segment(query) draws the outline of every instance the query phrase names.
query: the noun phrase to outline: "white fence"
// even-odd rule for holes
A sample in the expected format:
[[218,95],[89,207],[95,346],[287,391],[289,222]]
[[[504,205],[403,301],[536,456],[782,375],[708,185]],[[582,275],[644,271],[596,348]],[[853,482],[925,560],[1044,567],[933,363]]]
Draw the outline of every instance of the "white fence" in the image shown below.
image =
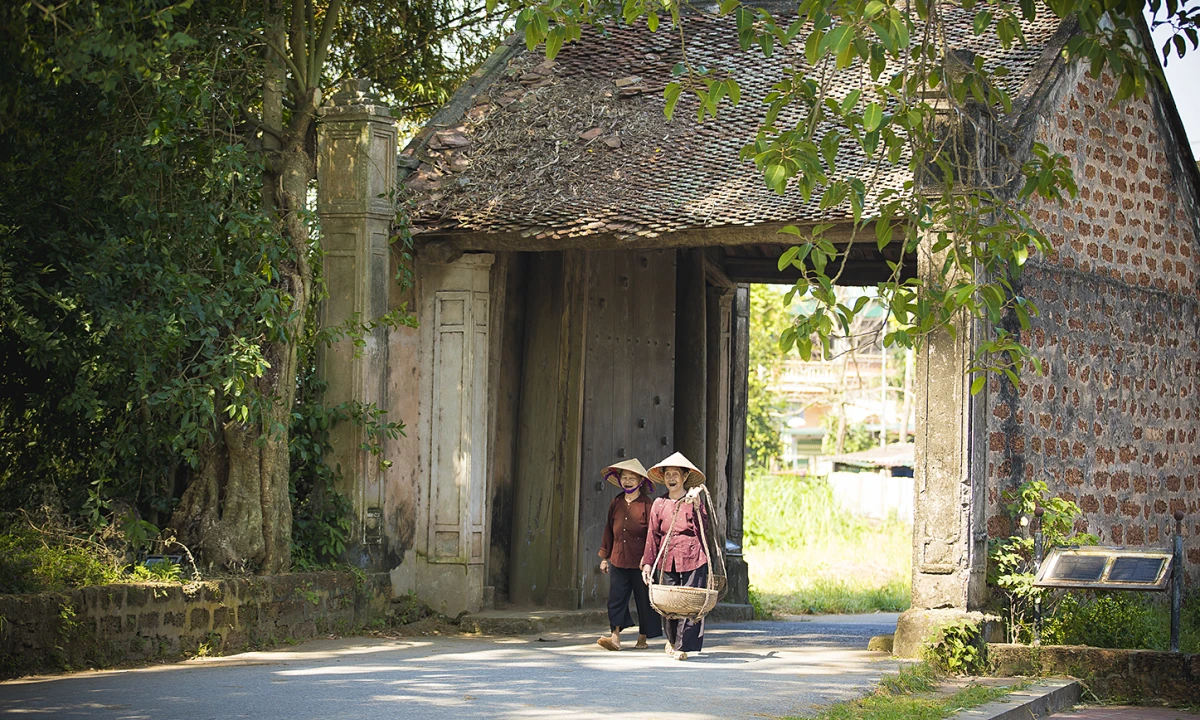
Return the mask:
[[894,515],[899,519],[909,523],[913,522],[913,513],[915,485],[913,477],[892,477],[881,473],[836,471],[829,474],[828,479],[835,499],[848,511],[858,515],[882,520]]

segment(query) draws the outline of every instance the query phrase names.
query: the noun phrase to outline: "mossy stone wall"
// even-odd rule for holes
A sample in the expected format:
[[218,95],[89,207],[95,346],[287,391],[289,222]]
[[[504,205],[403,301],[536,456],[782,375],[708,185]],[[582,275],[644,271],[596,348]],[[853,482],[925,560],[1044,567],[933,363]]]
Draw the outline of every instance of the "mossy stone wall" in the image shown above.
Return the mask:
[[179,585],[157,584],[120,584],[90,587],[69,592],[26,595],[0,595],[0,679],[41,671],[104,667],[133,662],[176,659],[201,654],[223,654],[361,628],[386,616],[392,593],[388,575],[328,572],[230,579]]

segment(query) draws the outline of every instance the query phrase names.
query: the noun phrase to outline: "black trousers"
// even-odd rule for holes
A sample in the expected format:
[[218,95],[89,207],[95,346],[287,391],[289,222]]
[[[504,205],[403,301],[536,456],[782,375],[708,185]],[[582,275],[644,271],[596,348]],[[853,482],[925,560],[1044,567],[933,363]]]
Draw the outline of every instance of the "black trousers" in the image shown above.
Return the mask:
[[[702,617],[699,621],[663,619],[663,627],[667,641],[677,652],[700,652],[703,646],[704,621]],[[664,585],[695,587],[706,587],[709,566],[705,564],[691,571],[683,572],[664,571],[662,581]]]
[[647,586],[643,582],[640,569],[620,568],[609,564],[610,586],[608,605],[608,614],[610,622],[610,630],[619,630],[631,627],[635,624],[628,606],[631,594],[636,604],[641,634],[649,638],[659,637],[662,633],[662,619],[650,604]]

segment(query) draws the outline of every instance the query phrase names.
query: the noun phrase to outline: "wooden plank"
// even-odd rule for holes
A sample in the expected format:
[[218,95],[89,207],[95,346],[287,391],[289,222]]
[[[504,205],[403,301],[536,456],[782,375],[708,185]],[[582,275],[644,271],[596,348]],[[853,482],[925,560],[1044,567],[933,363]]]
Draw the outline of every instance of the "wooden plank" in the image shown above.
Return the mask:
[[490,477],[488,489],[491,517],[486,575],[486,584],[494,589],[494,598],[501,602],[508,601],[509,575],[513,530],[514,492],[520,402],[521,366],[524,339],[526,270],[529,256],[519,253],[503,253],[497,260],[493,274],[492,343],[489,385]]
[[613,335],[624,310],[615,282],[617,253],[597,252],[592,255],[588,276],[588,340],[584,378],[585,397],[583,442],[584,452],[580,479],[579,538],[579,560],[581,601],[584,606],[592,606],[607,593],[606,578],[598,572],[598,551],[601,540],[611,486],[603,482],[600,475],[602,469],[612,462],[614,407],[612,403],[615,363],[620,348]]
[[674,451],[676,442],[675,427],[675,377],[677,370],[676,317],[677,250],[655,251],[649,255],[650,263],[649,281],[651,285],[646,294],[652,300],[647,312],[654,330],[654,370],[653,391],[650,398],[653,433],[649,462],[646,467],[663,459]]
[[727,537],[738,549],[739,555],[743,539],[743,513],[745,470],[745,444],[748,397],[750,285],[742,285],[737,288],[734,300],[731,357],[731,399],[728,466]]
[[552,521],[553,497],[555,490],[555,454],[558,443],[558,378],[560,374],[558,355],[563,286],[561,281],[562,253],[538,253],[529,258],[529,277],[546,278],[546,282],[528,283],[525,310],[526,324],[524,342],[514,495],[513,531],[509,586],[510,600],[515,604],[545,605],[548,601],[548,590],[551,573],[551,548],[555,540]]
[[547,601],[554,607],[578,608],[580,604],[577,559],[582,435],[584,355],[587,327],[587,283],[590,255],[589,251],[568,251],[563,253],[561,282],[562,292],[558,355],[560,372],[556,388],[558,396],[557,437],[554,472],[553,519],[551,529],[556,541],[552,547],[550,556],[551,570]]
[[726,459],[728,450],[729,390],[728,378],[729,368],[729,322],[733,293],[729,288],[709,287],[706,294],[707,301],[706,331],[707,363],[706,389],[707,393],[707,438],[705,467],[708,478],[708,485],[717,513],[716,523],[721,537],[725,531],[725,515],[727,494]]
[[706,462],[707,405],[706,297],[702,255],[700,250],[693,249],[680,253],[677,270],[676,305],[676,361],[674,425],[675,431],[675,448],[699,466]]

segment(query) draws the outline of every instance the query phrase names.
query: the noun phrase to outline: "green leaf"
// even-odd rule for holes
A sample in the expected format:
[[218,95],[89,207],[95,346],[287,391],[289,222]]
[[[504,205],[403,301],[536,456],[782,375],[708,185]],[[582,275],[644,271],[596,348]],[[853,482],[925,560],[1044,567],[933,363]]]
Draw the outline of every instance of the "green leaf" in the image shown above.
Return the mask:
[[554,59],[561,49],[565,38],[565,29],[561,26],[556,26],[548,32],[545,44],[545,54],[547,59]]
[[666,85],[664,89],[664,98],[666,102],[664,112],[667,119],[671,119],[676,105],[680,97],[682,90],[682,85],[678,82],[671,82]]
[[857,104],[861,96],[861,89],[854,89],[843,99],[840,106],[840,110],[843,115],[849,114]]
[[784,194],[787,182],[787,174],[783,164],[774,164],[766,167],[764,174],[764,178],[768,186],[779,194]]
[[657,13],[653,11],[650,11],[647,16],[647,27],[652,32],[656,32],[659,26],[659,17]]
[[882,110],[878,103],[872,102],[866,108],[863,115],[863,123],[864,129],[868,132],[872,132],[879,128],[883,119],[883,115]]
[[987,10],[982,10],[975,16],[973,24],[973,30],[975,35],[982,35],[990,25],[993,19],[993,16],[991,12]]
[[737,105],[740,100],[740,89],[738,83],[730,77],[724,81],[726,92],[732,104]]
[[792,246],[781,255],[777,264],[777,269],[782,272],[783,270],[791,265],[792,261],[800,251],[800,246]]

